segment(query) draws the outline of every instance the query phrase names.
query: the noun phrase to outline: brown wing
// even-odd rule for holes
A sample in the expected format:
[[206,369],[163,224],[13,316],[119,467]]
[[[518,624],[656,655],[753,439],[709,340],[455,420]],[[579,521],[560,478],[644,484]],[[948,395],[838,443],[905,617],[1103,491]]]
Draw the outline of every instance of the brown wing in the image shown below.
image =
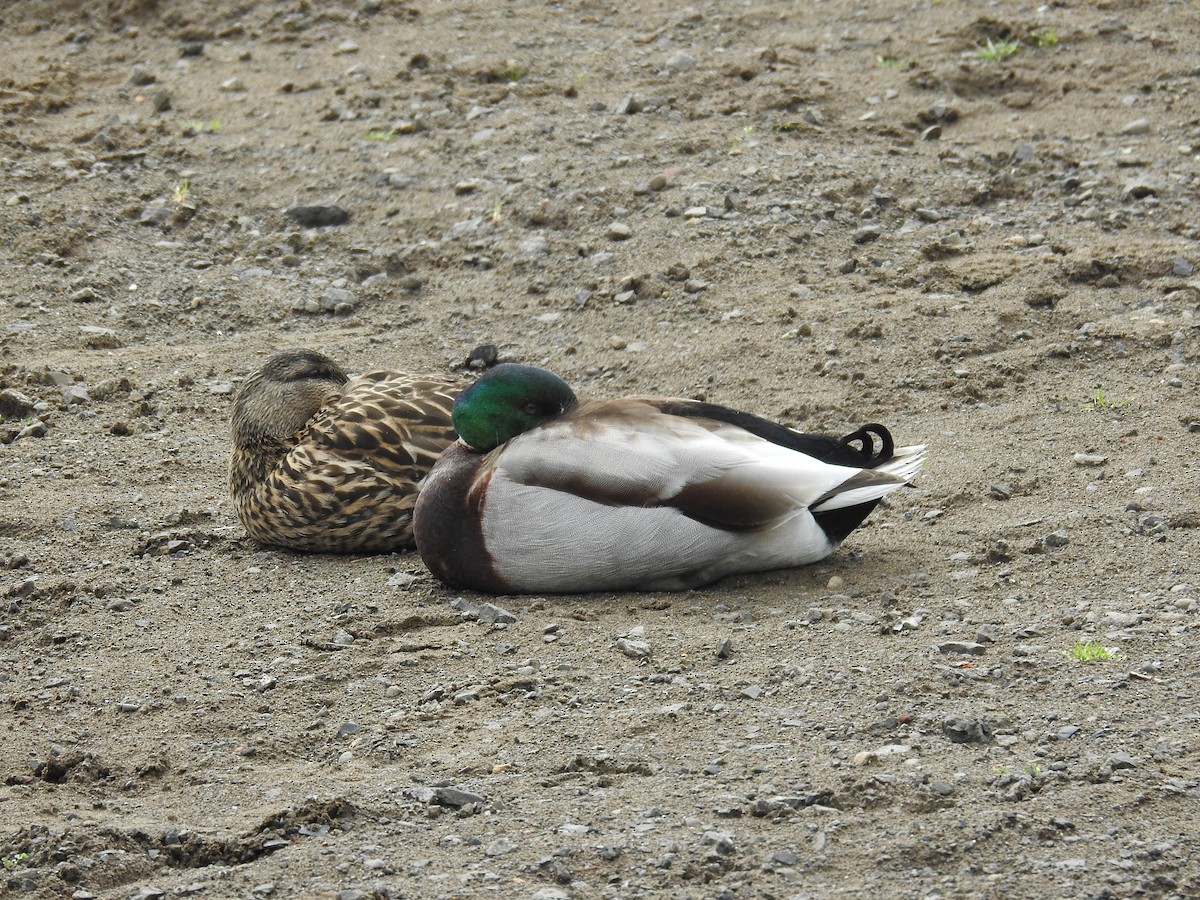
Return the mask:
[[370,372],[351,380],[340,397],[332,401],[311,421],[301,442],[390,473],[402,473],[418,478],[423,477],[445,447],[455,439],[451,418],[452,403],[465,385],[460,381],[430,376],[411,376],[388,372]]
[[456,439],[449,412],[464,383],[435,376],[410,376],[389,372],[371,372],[350,381],[341,395],[330,400],[312,419],[271,471],[240,501],[239,515],[249,534],[264,544],[320,552],[375,552],[408,549],[413,545],[411,516],[419,484],[444,448]]

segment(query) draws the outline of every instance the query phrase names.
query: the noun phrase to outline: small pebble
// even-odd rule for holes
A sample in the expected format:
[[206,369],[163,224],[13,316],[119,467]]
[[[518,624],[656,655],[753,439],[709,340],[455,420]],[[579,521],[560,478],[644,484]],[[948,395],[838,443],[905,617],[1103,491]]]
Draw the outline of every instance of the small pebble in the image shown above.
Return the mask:
[[345,224],[350,218],[348,211],[339,204],[303,204],[290,207],[285,211],[285,215],[292,220],[305,227],[321,227]]

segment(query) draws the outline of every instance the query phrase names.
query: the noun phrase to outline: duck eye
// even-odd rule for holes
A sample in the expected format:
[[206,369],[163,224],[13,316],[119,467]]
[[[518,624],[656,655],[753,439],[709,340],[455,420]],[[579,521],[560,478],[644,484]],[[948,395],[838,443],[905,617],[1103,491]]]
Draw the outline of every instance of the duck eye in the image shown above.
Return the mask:
[[527,414],[532,416],[538,414],[539,408],[535,402],[528,402],[523,407],[523,411]]

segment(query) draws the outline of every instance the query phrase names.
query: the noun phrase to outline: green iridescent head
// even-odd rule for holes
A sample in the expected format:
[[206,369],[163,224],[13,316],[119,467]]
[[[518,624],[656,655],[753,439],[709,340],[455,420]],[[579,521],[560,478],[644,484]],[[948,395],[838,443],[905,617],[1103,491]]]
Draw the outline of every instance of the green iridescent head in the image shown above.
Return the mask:
[[538,367],[505,363],[490,369],[458,397],[452,412],[453,424],[460,438],[477,452],[487,452],[528,430],[557,417],[574,405],[576,398],[570,387],[554,373]]

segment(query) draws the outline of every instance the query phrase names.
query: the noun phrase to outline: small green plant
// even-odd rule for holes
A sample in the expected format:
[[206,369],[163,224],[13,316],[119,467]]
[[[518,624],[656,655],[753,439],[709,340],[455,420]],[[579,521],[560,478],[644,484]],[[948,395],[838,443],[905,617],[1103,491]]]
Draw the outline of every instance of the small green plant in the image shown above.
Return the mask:
[[0,857],[0,862],[6,870],[10,870],[14,869],[22,865],[28,858],[28,854],[24,852]]
[[1020,49],[1021,45],[1019,41],[1011,41],[1003,40],[994,42],[991,38],[988,38],[985,45],[976,45],[975,57],[981,60],[991,62],[997,62],[1015,55]]
[[216,119],[202,120],[196,119],[183,122],[183,130],[185,134],[212,133],[218,133],[221,129],[221,121]]
[[1023,767],[1023,771],[1031,777],[1036,777],[1041,774],[1041,770],[1039,766],[1035,764],[1029,764]]
[[1105,647],[1094,641],[1084,642],[1077,640],[1073,648],[1065,652],[1067,656],[1080,663],[1089,663],[1114,660],[1117,656],[1117,651],[1113,648]]
[[190,190],[190,182],[185,179],[173,187],[171,200],[178,205],[183,205],[188,202]]
[[879,66],[886,68],[896,68],[900,66],[900,61],[894,57],[886,55],[881,55],[876,57],[876,61]]
[[1130,397],[1118,398],[1106,394],[1103,388],[1098,387],[1093,389],[1090,399],[1081,404],[1083,408],[1092,410],[1119,409],[1129,406],[1132,402]]
[[1049,47],[1058,45],[1058,37],[1053,28],[1048,28],[1034,32],[1030,35],[1040,50]]
[[993,768],[993,773],[998,776],[1003,777],[1011,774],[1011,767],[1004,765],[998,765]]
[[754,125],[743,126],[741,135],[735,138],[731,145],[730,150],[731,154],[740,154],[743,147],[747,145],[750,140],[754,130]]
[[791,121],[787,122],[773,123],[768,128],[775,133],[781,133],[796,132],[801,130],[805,127],[803,122],[796,121]]
[[366,139],[370,141],[381,142],[385,142],[393,140],[396,136],[396,131],[393,129],[371,129],[366,134]]
[[503,201],[498,199],[492,203],[490,214],[490,219],[493,224],[498,225],[503,219]]
[[527,73],[527,67],[509,59],[501,73],[504,80],[514,84],[519,82]]

